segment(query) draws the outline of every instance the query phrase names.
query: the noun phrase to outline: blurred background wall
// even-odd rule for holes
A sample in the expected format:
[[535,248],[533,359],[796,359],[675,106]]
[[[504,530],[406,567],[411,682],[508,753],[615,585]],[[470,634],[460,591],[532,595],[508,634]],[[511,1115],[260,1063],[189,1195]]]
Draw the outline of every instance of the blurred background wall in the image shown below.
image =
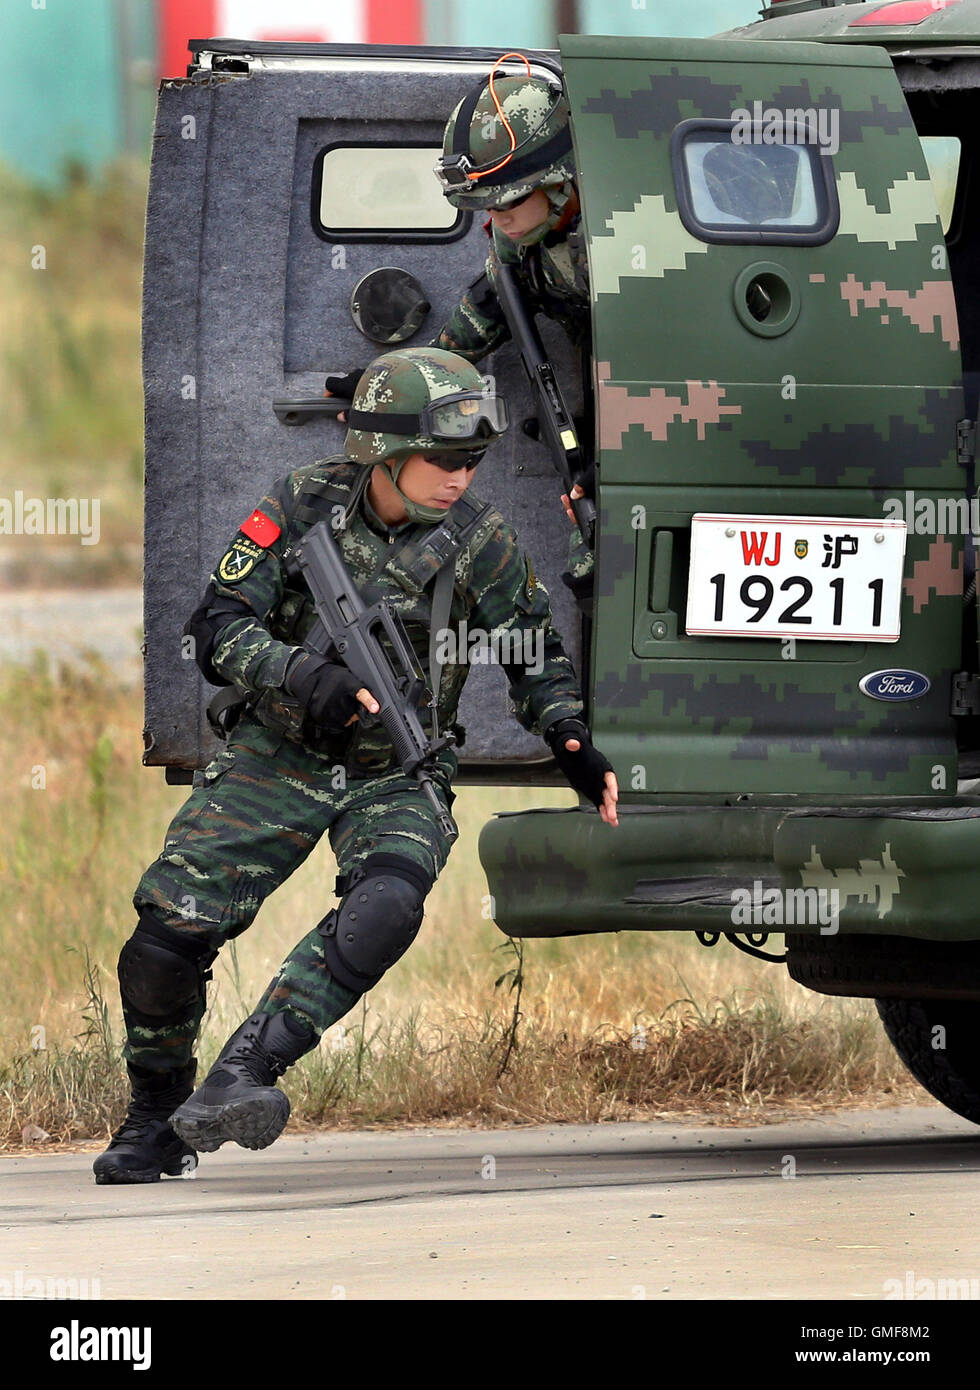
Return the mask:
[[147,157],[156,91],[159,78],[183,75],[188,58],[186,39],[213,36],[301,41],[554,47],[558,32],[654,35],[707,35],[757,19],[762,0],[522,0],[496,0],[486,5],[469,0],[17,0],[4,0],[2,22],[6,65],[0,91],[0,161],[40,183],[57,183],[67,167],[95,172],[120,154]]

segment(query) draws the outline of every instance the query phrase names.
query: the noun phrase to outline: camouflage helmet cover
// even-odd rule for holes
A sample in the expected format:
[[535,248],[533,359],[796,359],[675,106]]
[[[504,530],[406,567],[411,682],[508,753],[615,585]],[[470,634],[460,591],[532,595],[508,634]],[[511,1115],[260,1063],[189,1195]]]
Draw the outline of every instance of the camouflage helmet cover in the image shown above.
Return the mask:
[[[463,209],[502,208],[527,196],[536,189],[557,186],[576,178],[570,139],[568,102],[559,85],[540,77],[522,75],[494,78],[494,91],[517,143],[511,160],[512,140],[496,108],[488,81],[484,84],[470,117],[468,142],[464,147],[472,165],[481,168],[502,164],[501,168],[459,187],[444,187],[444,193],[450,204]],[[461,110],[471,103],[466,97],[454,109],[445,129],[443,144],[443,163],[454,155],[457,120]]]
[[[475,366],[455,353],[435,347],[421,346],[390,351],[376,358],[359,378],[350,409],[381,414],[420,414],[425,407],[444,397],[463,392],[485,392],[484,380]],[[352,461],[373,465],[387,459],[403,460],[416,453],[474,449],[473,438],[462,439],[457,443],[438,440],[421,433],[407,435],[395,432],[380,432],[349,428],[345,439],[345,452]]]

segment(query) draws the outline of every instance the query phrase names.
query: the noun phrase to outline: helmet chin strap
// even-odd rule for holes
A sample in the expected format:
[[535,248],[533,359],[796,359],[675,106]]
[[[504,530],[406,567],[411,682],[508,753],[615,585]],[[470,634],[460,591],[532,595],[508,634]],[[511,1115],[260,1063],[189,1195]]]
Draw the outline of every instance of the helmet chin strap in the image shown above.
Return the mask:
[[385,460],[385,465],[389,470],[389,474],[393,485],[406,510],[409,520],[416,523],[427,522],[435,523],[443,519],[446,514],[446,508],[425,507],[407,496],[398,486],[397,478],[407,459]]
[[561,219],[573,190],[573,184],[569,179],[561,184],[542,188],[549,203],[549,215],[543,222],[523,236],[515,239],[517,244],[523,247],[529,247],[543,240]]

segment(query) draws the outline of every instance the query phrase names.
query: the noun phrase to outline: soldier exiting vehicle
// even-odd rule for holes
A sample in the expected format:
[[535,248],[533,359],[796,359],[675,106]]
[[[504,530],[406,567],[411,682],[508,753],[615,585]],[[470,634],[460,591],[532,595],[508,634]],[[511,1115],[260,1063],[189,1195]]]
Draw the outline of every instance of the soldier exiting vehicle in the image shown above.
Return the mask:
[[[501,263],[512,268],[528,311],[544,314],[561,324],[587,367],[590,360],[590,311],[588,267],[572,149],[567,100],[558,81],[531,75],[529,62],[527,75],[499,77],[494,73],[476,84],[450,115],[436,172],[448,202],[463,211],[488,212],[490,244],[483,272],[466,290],[432,345],[448,349],[476,363],[511,337],[495,289]],[[568,570],[562,579],[586,606],[592,591],[593,554],[575,532],[570,539]],[[360,375],[359,371],[326,377],[326,394],[349,395]],[[594,477],[590,469],[572,496],[594,495]],[[586,401],[591,398],[591,381],[583,382]]]
[[[193,1167],[195,1150],[212,1151],[228,1140],[256,1149],[274,1142],[288,1118],[289,1102],[274,1082],[407,951],[421,925],[424,901],[449,852],[435,810],[398,763],[383,726],[357,717],[378,703],[345,667],[303,647],[315,619],[310,593],[287,561],[306,532],[325,517],[334,525],[348,570],[363,595],[387,599],[402,619],[435,693],[438,728],[451,728],[468,669],[463,656],[443,665],[430,661],[430,635],[465,619],[469,631],[511,631],[527,636],[510,653],[540,646],[544,660],[504,662],[517,720],[545,738],[567,778],[615,826],[618,785],[609,764],[590,742],[575,676],[551,621],[549,597],[502,515],[467,493],[478,459],[506,425],[506,409],[471,364],[444,349],[416,348],[385,353],[365,372],[353,397],[345,455],[297,470],[275,485],[244,524],[212,574],[204,600],[189,622],[199,664],[212,683],[229,683],[244,705],[225,747],[196,780],[193,792],[170,826],[162,855],[145,871],[133,899],[140,921],[119,957],[119,977],[127,1034],[126,1057],[133,1093],[126,1121],[94,1165],[97,1183],[146,1182]],[[303,937],[280,968],[253,1013],[231,1037],[202,1086],[192,1095],[196,1064],[191,1055],[205,1007],[205,984],[220,946],[249,927],[263,901],[305,860],[326,829],[338,861],[340,903]],[[437,754],[434,778],[448,814],[457,759],[446,747]],[[452,583],[438,583],[446,564],[452,566]]]

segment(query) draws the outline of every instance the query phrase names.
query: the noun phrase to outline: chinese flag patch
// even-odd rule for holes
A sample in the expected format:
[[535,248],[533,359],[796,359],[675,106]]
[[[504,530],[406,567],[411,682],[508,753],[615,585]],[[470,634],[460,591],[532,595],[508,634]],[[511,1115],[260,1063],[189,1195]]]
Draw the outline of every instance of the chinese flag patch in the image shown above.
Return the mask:
[[264,548],[271,546],[282,532],[280,527],[257,508],[240,528],[242,533]]

